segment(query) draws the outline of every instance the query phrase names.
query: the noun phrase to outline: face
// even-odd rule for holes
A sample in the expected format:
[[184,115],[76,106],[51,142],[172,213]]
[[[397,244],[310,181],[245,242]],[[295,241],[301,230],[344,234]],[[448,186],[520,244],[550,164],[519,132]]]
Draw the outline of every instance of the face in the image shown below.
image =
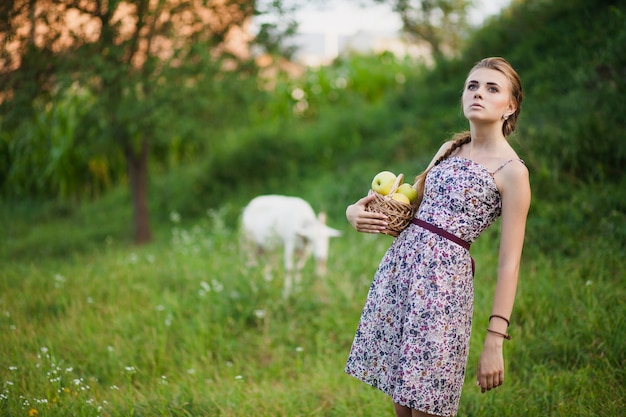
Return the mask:
[[496,70],[485,68],[480,68],[471,72],[466,81],[462,98],[462,104],[465,117],[472,122],[479,123],[492,123],[503,122],[503,116],[510,116],[515,110],[511,97],[511,90],[510,83],[504,74]]

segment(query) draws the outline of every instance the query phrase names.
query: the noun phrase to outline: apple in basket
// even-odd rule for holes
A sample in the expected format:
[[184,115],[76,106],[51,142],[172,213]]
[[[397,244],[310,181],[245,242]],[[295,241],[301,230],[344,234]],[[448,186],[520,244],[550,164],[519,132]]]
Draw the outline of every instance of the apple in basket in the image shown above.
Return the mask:
[[382,171],[377,174],[374,177],[371,185],[371,189],[377,193],[383,195],[388,195],[392,188],[397,178],[395,174],[389,171]]
[[404,194],[400,192],[394,192],[391,196],[391,197],[393,200],[401,202],[405,204],[411,204],[411,202],[408,197]]
[[386,215],[388,219],[387,229],[381,230],[381,233],[393,236],[397,236],[410,222],[415,212],[416,208],[413,203],[417,201],[417,193],[411,184],[403,183],[404,175],[401,173],[396,175],[389,171],[380,171],[374,178],[371,185],[371,192],[373,198],[366,205],[365,210],[378,213],[382,213]]
[[407,197],[409,203],[412,204],[415,202],[418,196],[418,193],[412,185],[408,183],[404,183],[399,186],[394,194],[395,194],[399,193]]

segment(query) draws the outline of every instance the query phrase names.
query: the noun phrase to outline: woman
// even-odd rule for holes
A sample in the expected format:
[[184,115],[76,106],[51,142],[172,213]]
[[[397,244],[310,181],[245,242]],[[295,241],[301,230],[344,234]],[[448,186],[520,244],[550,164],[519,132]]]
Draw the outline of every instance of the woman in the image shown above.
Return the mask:
[[[347,373],[381,390],[392,397],[396,416],[452,416],[457,414],[468,354],[473,310],[473,261],[469,253],[469,245],[500,216],[502,217],[497,281],[492,309],[478,366],[477,382],[483,393],[502,385],[504,380],[503,341],[508,337],[507,330],[515,296],[527,215],[531,197],[528,170],[505,138],[515,130],[522,100],[522,90],[519,76],[506,60],[496,57],[483,59],[472,68],[465,82],[462,98],[463,113],[469,122],[470,131],[458,134],[440,148],[425,171],[416,178],[416,186],[422,199],[412,224],[399,234],[381,260],[367,298],[346,367]],[[368,196],[347,207],[346,218],[357,231],[377,234],[386,227],[386,215],[366,211],[365,207],[374,197]]]

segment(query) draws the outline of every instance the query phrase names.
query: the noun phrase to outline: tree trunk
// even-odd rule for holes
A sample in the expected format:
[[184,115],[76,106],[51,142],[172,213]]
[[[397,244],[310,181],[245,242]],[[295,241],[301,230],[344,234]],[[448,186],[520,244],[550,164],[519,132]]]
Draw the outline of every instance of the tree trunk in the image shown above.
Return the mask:
[[152,240],[152,234],[151,230],[148,206],[148,157],[149,153],[148,146],[148,141],[144,138],[141,142],[141,146],[138,151],[130,144],[125,145],[125,154],[128,170],[133,208],[134,232],[134,239],[137,244],[143,244]]

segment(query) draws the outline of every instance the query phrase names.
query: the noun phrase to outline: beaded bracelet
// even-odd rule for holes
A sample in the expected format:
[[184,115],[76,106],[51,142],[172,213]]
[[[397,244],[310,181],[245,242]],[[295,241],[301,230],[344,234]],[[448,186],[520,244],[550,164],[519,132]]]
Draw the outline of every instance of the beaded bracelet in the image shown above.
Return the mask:
[[506,318],[500,315],[494,314],[489,317],[489,323],[493,317],[499,318],[503,320],[507,323],[507,327],[510,326],[510,323],[509,319]]
[[507,340],[511,340],[511,336],[508,334],[498,332],[491,329],[487,328],[487,332],[495,334],[500,336]]

